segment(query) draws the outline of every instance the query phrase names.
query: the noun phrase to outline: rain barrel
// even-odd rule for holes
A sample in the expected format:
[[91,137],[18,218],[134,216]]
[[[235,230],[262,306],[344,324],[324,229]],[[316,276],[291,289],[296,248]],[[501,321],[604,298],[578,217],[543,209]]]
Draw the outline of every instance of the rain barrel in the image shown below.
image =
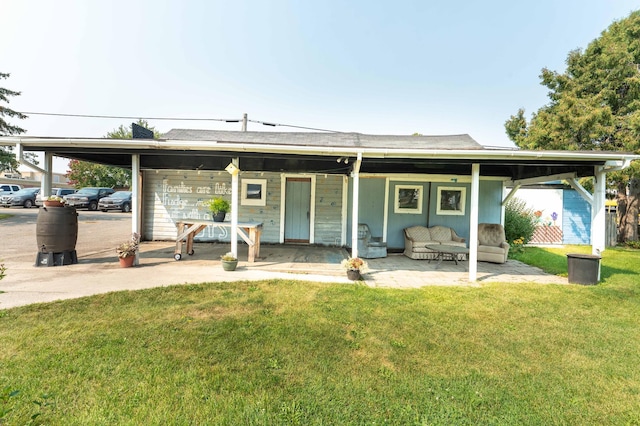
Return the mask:
[[36,226],[36,236],[38,251],[45,253],[58,253],[74,251],[76,246],[78,231],[78,215],[76,209],[72,207],[42,207],[39,211]]

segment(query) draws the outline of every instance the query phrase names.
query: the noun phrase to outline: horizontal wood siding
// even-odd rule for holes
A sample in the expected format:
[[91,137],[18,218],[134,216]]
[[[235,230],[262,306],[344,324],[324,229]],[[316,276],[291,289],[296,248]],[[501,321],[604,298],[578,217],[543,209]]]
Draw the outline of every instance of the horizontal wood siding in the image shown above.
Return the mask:
[[572,189],[563,190],[563,209],[562,220],[563,244],[590,244],[591,216],[591,208],[588,202],[581,197],[582,196]]
[[342,176],[332,175],[318,175],[316,178],[315,203],[314,238],[316,244],[322,245],[333,246],[340,245],[342,223],[341,221],[343,181]]
[[[143,231],[145,240],[175,240],[177,233],[176,222],[188,219],[211,220],[211,215],[205,202],[215,196],[220,196],[231,202],[231,176],[225,171],[162,171],[145,171],[143,175],[143,202],[144,206]],[[264,227],[261,242],[279,242],[280,192],[280,175],[276,173],[244,172],[240,177],[240,187],[243,178],[260,179],[267,179],[266,198],[266,206],[240,206],[238,221],[261,221]],[[229,241],[229,230],[221,227],[209,226],[196,236],[196,241]]]

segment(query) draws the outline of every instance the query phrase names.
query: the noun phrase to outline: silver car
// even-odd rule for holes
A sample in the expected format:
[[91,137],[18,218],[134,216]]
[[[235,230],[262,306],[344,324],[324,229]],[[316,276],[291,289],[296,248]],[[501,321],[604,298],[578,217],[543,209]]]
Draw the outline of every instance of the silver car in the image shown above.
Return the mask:
[[40,188],[26,188],[18,191],[10,195],[4,195],[0,197],[0,203],[3,207],[8,208],[14,206],[22,206],[25,208],[30,208],[35,206],[35,200],[37,195],[40,191]]

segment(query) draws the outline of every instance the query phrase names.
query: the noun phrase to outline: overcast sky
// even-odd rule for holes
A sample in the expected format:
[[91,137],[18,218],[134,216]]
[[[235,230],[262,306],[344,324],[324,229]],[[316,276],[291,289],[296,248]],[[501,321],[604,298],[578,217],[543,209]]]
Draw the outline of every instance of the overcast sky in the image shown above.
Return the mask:
[[[542,67],[563,72],[568,51],[585,47],[613,22],[640,8],[640,0],[435,1],[237,0],[144,0],[140,1],[0,0],[0,72],[11,73],[10,79],[0,81],[3,87],[23,92],[8,105],[18,111],[74,114],[190,118],[240,118],[244,112],[253,120],[325,129],[376,134],[468,134],[486,146],[513,146],[504,133],[504,122],[522,106],[529,115],[547,102],[546,91],[538,82]],[[101,137],[121,124],[130,124],[128,119],[67,118],[31,115],[27,120],[16,123],[28,130],[28,136],[68,136]],[[149,121],[161,133],[176,128],[240,129],[239,125],[208,121]],[[249,124],[249,130],[295,131],[297,129]]]

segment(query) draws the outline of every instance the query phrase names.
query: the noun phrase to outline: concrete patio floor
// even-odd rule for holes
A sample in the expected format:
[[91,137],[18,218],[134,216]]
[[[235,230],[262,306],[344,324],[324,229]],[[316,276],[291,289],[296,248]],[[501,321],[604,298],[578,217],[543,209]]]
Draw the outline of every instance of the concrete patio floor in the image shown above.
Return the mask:
[[[184,253],[180,261],[174,260],[175,242],[145,242],[141,245],[139,266],[131,268],[120,268],[113,249],[79,254],[77,264],[51,267],[36,267],[34,256],[19,256],[6,260],[7,275],[0,283],[0,309],[36,303],[73,298],[114,291],[133,290],[177,284],[188,284],[205,282],[274,279],[290,279],[351,284],[340,264],[341,260],[348,257],[348,251],[342,248],[321,247],[298,245],[262,245],[260,259],[253,263],[247,262],[248,247],[243,244],[238,244],[239,262],[237,270],[232,272],[223,271],[219,258],[229,250],[229,244],[196,243],[192,257]],[[546,274],[539,269],[511,260],[504,264],[478,263],[478,281],[472,283],[468,281],[467,262],[444,261],[436,270],[436,261],[414,260],[399,254],[391,254],[385,258],[368,260],[369,271],[363,275],[362,283],[371,287],[402,288],[416,288],[433,285],[442,286],[478,286],[490,282],[526,282],[566,284],[567,278]]]

